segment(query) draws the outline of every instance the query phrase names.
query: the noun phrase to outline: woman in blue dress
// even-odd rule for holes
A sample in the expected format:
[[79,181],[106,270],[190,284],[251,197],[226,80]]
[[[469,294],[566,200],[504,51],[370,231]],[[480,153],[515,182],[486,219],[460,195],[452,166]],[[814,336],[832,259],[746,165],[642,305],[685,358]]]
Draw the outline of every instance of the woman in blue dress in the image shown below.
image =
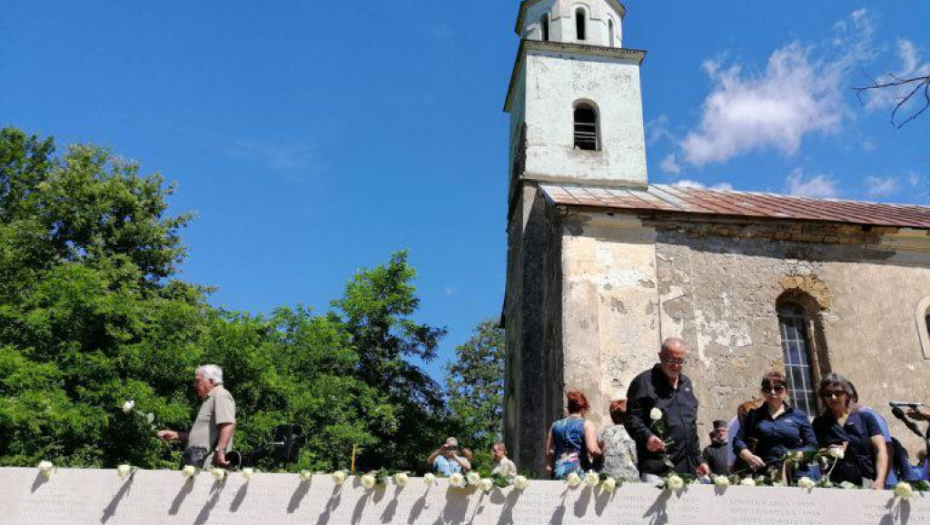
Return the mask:
[[554,422],[549,432],[547,444],[547,471],[551,473],[553,479],[559,480],[564,479],[572,472],[581,475],[592,468],[594,457],[602,454],[597,442],[597,432],[594,423],[584,418],[589,409],[589,404],[583,393],[574,391],[566,394],[568,417]]

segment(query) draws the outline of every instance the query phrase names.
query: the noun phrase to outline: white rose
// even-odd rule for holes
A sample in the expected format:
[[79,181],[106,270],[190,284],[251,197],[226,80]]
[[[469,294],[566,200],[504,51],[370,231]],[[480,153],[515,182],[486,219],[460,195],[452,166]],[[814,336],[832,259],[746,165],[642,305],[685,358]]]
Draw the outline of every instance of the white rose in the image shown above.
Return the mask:
[[480,480],[478,484],[479,489],[486,493],[491,491],[494,487],[494,482],[490,479],[486,478]]
[[513,484],[514,488],[521,491],[527,488],[529,484],[529,480],[525,476],[519,475],[514,478]]
[[755,480],[750,477],[745,477],[747,478],[743,478],[740,482],[740,485],[745,486],[756,486],[756,484]]
[[226,476],[226,472],[224,469],[220,468],[212,468],[210,471],[215,480],[220,481],[222,481]]
[[428,485],[432,485],[436,482],[436,478],[434,474],[430,473],[427,473],[423,478],[424,483]]
[[331,477],[333,481],[336,485],[341,485],[346,481],[347,477],[347,473],[343,470],[339,470],[332,473]]
[[895,485],[893,490],[895,495],[903,500],[909,500],[913,494],[913,490],[911,485],[906,482],[900,482]]
[[122,464],[117,467],[116,471],[119,478],[124,478],[128,476],[132,473],[132,467],[127,464]]
[[127,414],[131,412],[134,408],[135,404],[133,400],[127,400],[122,406],[122,411]]
[[673,491],[677,491],[681,490],[684,486],[684,480],[680,477],[676,475],[671,475],[667,481],[667,488]]
[[829,454],[831,458],[838,459],[843,459],[845,454],[843,449],[839,447],[831,447],[829,450]]
[[45,476],[46,478],[50,478],[52,474],[54,469],[54,465],[49,461],[41,461],[37,467],[41,474]]
[[797,462],[801,462],[804,458],[804,453],[801,451],[795,451],[793,455],[793,461]]
[[254,474],[254,469],[252,468],[243,468],[240,472],[241,476],[247,481],[251,480]]
[[652,408],[649,414],[651,420],[656,421],[661,420],[663,417],[663,413],[660,409],[656,408]]
[[466,479],[469,485],[477,485],[481,480],[481,475],[476,472],[472,471],[467,474]]
[[361,477],[361,482],[362,486],[366,489],[372,489],[376,484],[377,481],[374,475],[366,474]]
[[306,482],[310,482],[312,478],[312,472],[308,470],[303,470],[298,473],[298,474],[300,481],[306,483]]
[[726,476],[721,475],[719,476],[714,477],[713,481],[716,486],[721,487],[726,487],[730,485],[730,481],[729,480]]
[[402,487],[406,486],[409,480],[409,476],[405,473],[401,472],[394,475],[393,477],[395,485]]
[[464,476],[460,473],[453,473],[449,478],[449,482],[450,486],[457,488],[461,488],[465,487],[466,481]]
[[182,470],[181,473],[184,478],[189,478],[195,475],[197,471],[195,467],[191,465],[187,465],[189,466],[185,466]]
[[801,478],[797,481],[797,487],[804,489],[811,489],[815,487],[816,483],[810,478],[805,476]]
[[582,480],[578,474],[572,471],[566,478],[566,482],[569,487],[576,487],[581,484]]
[[594,487],[600,482],[600,478],[598,474],[594,471],[590,471],[584,476],[584,481],[587,486]]
[[611,477],[607,477],[601,484],[602,491],[611,492],[615,490],[617,483],[615,479]]

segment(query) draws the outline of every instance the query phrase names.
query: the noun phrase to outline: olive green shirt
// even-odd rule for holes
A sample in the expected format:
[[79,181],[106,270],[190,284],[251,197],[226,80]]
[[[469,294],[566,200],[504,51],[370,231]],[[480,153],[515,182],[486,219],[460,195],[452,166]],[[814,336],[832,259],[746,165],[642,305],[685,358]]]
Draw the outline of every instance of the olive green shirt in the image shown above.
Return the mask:
[[[188,447],[201,447],[211,452],[205,461],[204,468],[212,463],[213,456],[212,452],[218,441],[219,435],[219,425],[230,423],[235,424],[235,402],[231,394],[219,384],[213,388],[204,400],[196,418],[189,432],[187,444]],[[232,438],[225,451],[232,451]]]

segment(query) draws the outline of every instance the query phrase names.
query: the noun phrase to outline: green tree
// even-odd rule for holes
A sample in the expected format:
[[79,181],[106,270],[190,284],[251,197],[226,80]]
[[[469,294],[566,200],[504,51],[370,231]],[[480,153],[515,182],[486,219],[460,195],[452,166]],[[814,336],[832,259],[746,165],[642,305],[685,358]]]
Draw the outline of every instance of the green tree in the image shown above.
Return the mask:
[[503,391],[505,346],[504,332],[495,320],[485,320],[476,327],[471,339],[456,348],[456,359],[447,366],[446,387],[451,418],[462,443],[475,449],[482,456],[487,453],[493,443],[501,439],[503,426]]
[[385,418],[373,421],[368,430],[378,438],[377,442],[365,448],[360,458],[365,468],[387,465],[417,471],[424,469],[426,456],[433,449],[445,431],[446,416],[441,387],[411,360],[430,361],[435,358],[439,340],[446,332],[445,328],[440,328],[417,322],[412,318],[420,304],[412,282],[416,272],[407,262],[407,251],[393,253],[389,263],[371,269],[359,271],[348,284],[343,298],[332,303],[336,310],[332,315],[341,321],[350,335],[351,344],[358,354],[357,376],[381,395]]

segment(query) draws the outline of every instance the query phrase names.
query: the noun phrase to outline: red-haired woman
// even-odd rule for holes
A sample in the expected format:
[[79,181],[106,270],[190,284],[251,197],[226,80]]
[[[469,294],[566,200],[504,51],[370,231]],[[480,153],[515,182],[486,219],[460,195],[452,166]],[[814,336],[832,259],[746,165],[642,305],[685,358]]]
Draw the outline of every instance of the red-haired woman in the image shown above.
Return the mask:
[[602,454],[597,442],[597,432],[594,423],[586,420],[585,416],[589,409],[589,403],[582,392],[573,391],[566,393],[568,417],[554,422],[549,432],[547,446],[547,469],[552,475],[553,479],[563,479],[573,472],[581,474],[590,469],[594,456]]

